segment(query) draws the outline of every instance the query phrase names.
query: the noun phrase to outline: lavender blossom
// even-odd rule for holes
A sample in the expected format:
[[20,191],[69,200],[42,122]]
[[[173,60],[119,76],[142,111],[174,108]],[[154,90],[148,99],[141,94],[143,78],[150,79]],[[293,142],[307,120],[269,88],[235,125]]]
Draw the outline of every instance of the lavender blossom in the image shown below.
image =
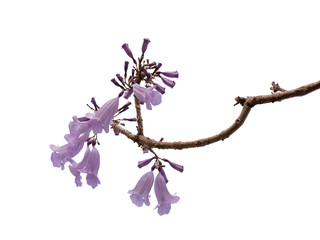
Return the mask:
[[138,162],[138,167],[141,168],[149,164],[155,157],[154,157],[144,160]]
[[135,64],[137,64],[136,60],[135,60],[131,51],[127,43],[126,43],[122,45],[122,47],[128,56],[132,59]]
[[157,86],[148,87],[150,88],[145,88],[141,86],[138,84],[134,84],[133,87],[133,91],[135,95],[141,103],[146,103],[146,107],[148,110],[152,110],[152,106],[151,105],[155,106],[160,104],[162,99],[160,92],[154,91],[154,88]]
[[78,118],[75,116],[73,116],[73,122],[72,120],[69,124],[69,128],[70,134],[66,134],[65,137],[68,143],[73,144],[75,143],[81,134],[89,134],[89,133],[91,129],[91,123],[89,118],[85,117]]
[[175,86],[175,82],[169,79],[162,76],[160,76],[161,79],[164,84],[172,88]]
[[75,176],[75,182],[77,187],[82,186],[82,182],[81,181],[82,177],[81,177],[79,169],[84,169],[87,164],[88,164],[90,157],[90,149],[88,145],[87,148],[85,152],[84,156],[81,162],[77,163],[74,163],[74,165],[69,165],[69,169],[71,173]]
[[158,200],[158,205],[155,207],[158,208],[158,214],[161,216],[170,212],[171,208],[171,204],[176,203],[178,202],[180,198],[178,196],[172,195],[168,192],[168,191],[164,177],[160,174],[162,173],[158,173],[157,178],[156,176],[154,188],[157,200]]
[[151,41],[147,38],[145,38],[143,42],[142,49],[142,60],[143,58],[143,57],[148,45],[150,42]]
[[162,94],[166,93],[165,92],[165,88],[158,84],[155,84],[155,89]]
[[167,161],[171,167],[178,171],[183,172],[184,168],[183,166],[170,161],[166,159],[165,158],[166,163]]
[[175,72],[158,72],[161,74],[167,77],[174,78],[178,78],[179,75],[177,71],[173,71]]
[[110,80],[112,81],[111,82],[115,85],[123,89],[123,86],[122,86],[117,82],[115,78],[114,78]]
[[69,166],[70,171],[75,177],[75,182],[77,186],[82,186],[81,177],[80,173],[85,173],[87,174],[86,181],[87,179],[87,184],[94,188],[99,184],[100,184],[100,181],[97,176],[100,164],[100,156],[98,150],[93,145],[91,152],[89,147],[88,145],[84,156],[84,157],[82,161],[78,163],[72,163],[74,164]]
[[51,160],[53,164],[54,167],[58,167],[62,169],[63,171],[65,163],[68,162],[73,163],[74,161],[72,158],[78,154],[81,150],[83,147],[84,143],[87,139],[89,135],[89,131],[88,133],[83,134],[79,137],[72,143],[69,143],[64,145],[60,147],[52,144],[50,146],[51,150],[53,151],[51,155]]
[[164,170],[163,167],[159,167],[158,170],[160,174],[161,174],[164,179],[166,183],[168,183],[168,179]]
[[131,194],[130,196],[132,203],[139,207],[141,207],[145,202],[145,205],[149,206],[150,205],[149,198],[149,194],[151,190],[154,180],[154,176],[152,171],[149,171],[141,177],[133,190],[128,191],[129,194]]
[[93,114],[90,113],[86,115],[89,118],[93,121],[92,124],[92,129],[94,133],[94,134],[101,133],[103,128],[106,133],[110,132],[109,131],[109,127],[110,123],[118,109],[119,103],[119,97],[112,99],[105,103],[98,111]]

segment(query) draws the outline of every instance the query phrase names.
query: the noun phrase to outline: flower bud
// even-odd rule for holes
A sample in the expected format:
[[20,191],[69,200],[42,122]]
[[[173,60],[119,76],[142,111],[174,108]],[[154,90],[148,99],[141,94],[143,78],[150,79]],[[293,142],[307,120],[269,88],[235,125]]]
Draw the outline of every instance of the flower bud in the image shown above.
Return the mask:
[[131,51],[127,43],[126,43],[122,45],[122,47],[128,56],[132,59],[135,64],[137,64],[136,60],[135,60]]
[[177,71],[173,71],[175,72],[158,72],[161,74],[167,77],[174,78],[178,78],[179,75]]
[[169,79],[162,76],[160,76],[161,79],[164,84],[172,88],[175,86],[175,82]]
[[144,55],[145,52],[147,48],[149,43],[150,43],[150,40],[147,38],[145,38],[143,42],[142,49],[142,54],[141,61],[143,59]]
[[155,85],[155,89],[162,94],[166,93],[165,92],[165,88],[160,85],[156,84]]

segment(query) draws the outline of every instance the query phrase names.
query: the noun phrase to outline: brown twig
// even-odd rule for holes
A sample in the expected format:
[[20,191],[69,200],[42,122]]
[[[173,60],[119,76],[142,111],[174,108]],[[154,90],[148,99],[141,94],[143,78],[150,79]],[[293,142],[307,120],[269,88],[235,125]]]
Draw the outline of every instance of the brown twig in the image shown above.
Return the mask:
[[139,102],[139,101],[136,96],[134,96],[135,102],[136,113],[137,125],[138,123],[137,128],[137,135],[142,135],[143,137],[143,121],[141,113],[141,106]]
[[270,90],[274,91],[271,93],[275,93],[279,91],[281,92],[285,92],[286,90],[280,87],[278,83],[275,83],[273,80],[272,85],[272,87],[270,87]]
[[251,110],[255,105],[262,104],[277,102],[287,99],[295,97],[302,96],[306,95],[316,90],[320,89],[320,81],[318,81],[292,90],[286,91],[282,91],[278,92],[268,95],[255,96],[251,97],[243,98],[238,97],[237,102],[242,105],[242,110],[239,116],[231,126],[219,133],[210,137],[196,140],[183,142],[181,141],[174,142],[170,142],[156,141],[140,134],[136,135],[118,125],[115,121],[112,126],[130,139],[138,144],[147,148],[170,149],[179,149],[199,147],[208,145],[218,141],[226,139],[239,129],[242,126]]

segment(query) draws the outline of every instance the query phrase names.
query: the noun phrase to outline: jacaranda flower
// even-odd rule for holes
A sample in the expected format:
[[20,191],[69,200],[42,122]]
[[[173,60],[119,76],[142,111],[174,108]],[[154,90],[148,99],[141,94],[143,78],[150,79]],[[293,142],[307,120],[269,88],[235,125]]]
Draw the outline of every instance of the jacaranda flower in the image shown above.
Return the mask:
[[180,172],[183,172],[184,168],[183,166],[176,163],[170,161],[166,159],[164,160],[169,163],[171,167]]
[[156,158],[154,157],[144,160],[138,162],[138,167],[141,168],[147,165],[154,159]]
[[152,110],[152,106],[151,105],[155,106],[160,104],[162,100],[161,94],[157,91],[154,90],[156,86],[154,86],[147,88],[143,87],[136,83],[133,86],[133,91],[135,95],[141,103],[146,103],[146,107],[148,110]]
[[150,42],[151,41],[147,38],[145,38],[143,42],[142,49],[142,60],[143,58],[143,57],[148,45]]
[[178,202],[180,198],[178,196],[172,195],[169,193],[167,188],[165,179],[164,178],[161,174],[160,172],[159,172],[155,180],[154,190],[155,190],[156,197],[158,201],[158,205],[155,207],[158,208],[158,214],[162,216],[162,215],[167,214],[170,212],[171,208],[171,204],[176,203]]
[[162,94],[166,93],[165,92],[165,88],[158,84],[156,84],[154,85],[156,90]]
[[80,173],[85,173],[87,174],[86,181],[87,179],[87,184],[94,188],[99,184],[100,184],[100,181],[97,176],[100,164],[100,156],[98,150],[93,146],[91,151],[89,146],[88,145],[82,161],[78,163],[73,163],[73,164],[69,166],[70,171],[75,177],[75,182],[77,186],[82,186],[81,177]]
[[169,79],[162,76],[160,76],[161,79],[164,84],[172,88],[175,86],[175,82],[174,81]]
[[83,147],[85,141],[87,140],[89,133],[87,134],[83,134],[78,138],[76,139],[74,143],[69,143],[64,145],[60,147],[52,144],[50,146],[51,150],[53,151],[51,155],[51,160],[53,164],[54,167],[58,167],[62,169],[63,170],[66,162],[71,162],[69,163],[75,162],[71,159],[75,156],[80,152]]
[[109,127],[110,123],[118,109],[119,103],[119,97],[112,99],[107,102],[96,112],[94,114],[90,113],[85,116],[89,118],[90,118],[92,122],[92,129],[94,133],[94,134],[101,133],[103,128],[106,133],[110,132],[109,131]]
[[133,55],[127,43],[126,43],[122,45],[122,47],[128,56],[132,59],[135,64],[137,63],[133,56]]
[[[70,134],[66,134],[65,137],[65,138],[69,144],[74,144],[78,139],[80,135],[84,134],[87,136],[91,130],[92,122],[89,118],[86,117],[78,118],[75,116],[73,117],[73,121],[69,123],[69,128]],[[84,141],[86,140],[85,138]]]
[[139,207],[141,207],[145,202],[145,205],[149,206],[150,205],[149,198],[149,194],[153,184],[154,180],[154,176],[152,171],[149,171],[141,177],[133,190],[128,191],[129,194],[131,194],[130,196],[132,203]]
[[167,77],[174,78],[178,78],[179,75],[177,71],[172,71],[174,72],[158,72],[161,74]]

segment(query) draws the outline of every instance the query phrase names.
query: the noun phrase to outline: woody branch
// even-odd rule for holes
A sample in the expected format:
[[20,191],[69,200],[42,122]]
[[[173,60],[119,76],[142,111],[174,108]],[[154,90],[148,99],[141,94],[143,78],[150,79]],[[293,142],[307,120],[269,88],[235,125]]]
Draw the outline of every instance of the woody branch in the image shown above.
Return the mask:
[[[320,89],[320,81],[316,81],[318,82],[311,83],[292,90],[287,91],[280,87],[279,84],[273,83],[271,89],[273,93],[269,95],[265,95],[246,97],[235,97],[236,103],[235,105],[239,104],[243,107],[238,117],[233,124],[224,130],[217,134],[209,137],[191,141],[179,141],[171,142],[157,141],[147,137],[143,135],[140,129],[142,129],[142,118],[140,109],[137,108],[137,118],[140,119],[138,122],[138,134],[134,134],[131,132],[123,128],[118,124],[114,122],[111,126],[119,131],[119,132],[138,144],[146,148],[171,149],[180,149],[200,147],[208,145],[225,139],[229,137],[241,127],[245,121],[250,112],[252,108],[256,105],[278,102],[295,97],[304,96],[316,90]],[[136,107],[140,107],[140,105],[136,103]]]

